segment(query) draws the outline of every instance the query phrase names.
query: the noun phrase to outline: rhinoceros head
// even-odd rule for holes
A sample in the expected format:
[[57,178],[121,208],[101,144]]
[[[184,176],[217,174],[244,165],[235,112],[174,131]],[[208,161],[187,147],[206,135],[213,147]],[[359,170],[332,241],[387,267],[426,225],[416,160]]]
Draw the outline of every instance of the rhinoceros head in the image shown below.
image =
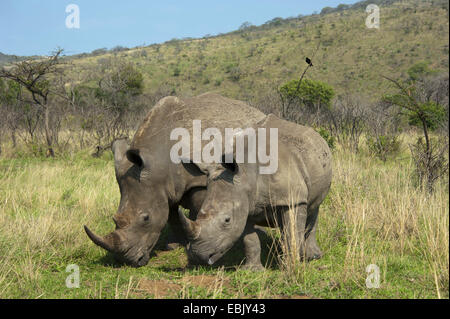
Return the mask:
[[137,267],[147,264],[152,249],[156,243],[168,217],[168,202],[163,187],[158,187],[165,178],[158,170],[150,169],[151,160],[144,152],[137,149],[130,149],[127,140],[118,140],[113,143],[112,149],[114,154],[116,178],[120,189],[121,197],[118,211],[113,219],[116,229],[108,235],[101,237],[96,235],[85,226],[86,233],[94,243],[112,253],[119,260]]
[[212,265],[226,253],[241,236],[245,227],[249,211],[249,196],[250,188],[246,174],[235,161],[234,163],[212,164],[191,164],[196,166],[204,173],[208,176],[207,189],[206,195],[196,220],[192,221],[179,210],[179,217],[189,241],[187,251],[190,261],[208,264]]

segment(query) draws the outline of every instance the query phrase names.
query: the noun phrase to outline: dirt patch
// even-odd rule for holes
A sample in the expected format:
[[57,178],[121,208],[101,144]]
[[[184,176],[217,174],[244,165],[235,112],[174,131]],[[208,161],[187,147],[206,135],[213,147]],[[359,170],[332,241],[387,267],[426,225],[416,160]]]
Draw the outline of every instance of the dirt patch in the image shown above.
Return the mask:
[[136,291],[138,294],[139,292],[152,295],[155,298],[159,299],[161,298],[176,297],[177,293],[182,289],[182,286],[176,283],[170,282],[166,280],[155,280],[141,279],[137,286]]
[[154,298],[158,299],[169,298],[176,298],[180,292],[186,287],[191,287],[193,286],[203,288],[209,291],[221,290],[224,287],[231,287],[229,280],[230,279],[217,276],[207,275],[190,275],[182,277],[178,282],[173,282],[166,280],[159,280],[141,279],[135,289],[135,293],[139,295],[150,295]]

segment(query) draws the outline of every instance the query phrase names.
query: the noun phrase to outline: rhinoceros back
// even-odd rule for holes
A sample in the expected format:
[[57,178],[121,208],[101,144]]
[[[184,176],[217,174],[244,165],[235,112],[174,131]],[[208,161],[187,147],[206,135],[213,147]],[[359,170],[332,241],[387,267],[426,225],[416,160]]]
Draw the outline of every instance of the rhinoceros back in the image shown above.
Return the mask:
[[175,128],[186,128],[192,135],[193,120],[201,120],[202,129],[209,128],[217,128],[222,131],[225,128],[244,128],[251,127],[255,123],[264,119],[265,114],[241,101],[230,99],[214,93],[206,93],[196,97],[181,99],[173,96],[169,96],[162,99],[151,109],[137,131],[132,142],[132,147],[136,148],[149,147],[153,144],[159,144],[169,140],[170,131]]
[[[270,177],[271,183],[275,185],[274,189],[275,193],[280,195],[277,203],[280,204],[284,201],[282,194],[292,193],[292,189],[298,188],[299,190],[306,188],[307,192],[305,200],[312,201],[315,197],[320,196],[323,192],[327,192],[331,182],[331,152],[326,142],[314,129],[281,119],[270,113],[261,124],[262,127],[273,128],[278,128],[279,159],[278,170],[275,176]],[[292,181],[286,183],[287,178]]]

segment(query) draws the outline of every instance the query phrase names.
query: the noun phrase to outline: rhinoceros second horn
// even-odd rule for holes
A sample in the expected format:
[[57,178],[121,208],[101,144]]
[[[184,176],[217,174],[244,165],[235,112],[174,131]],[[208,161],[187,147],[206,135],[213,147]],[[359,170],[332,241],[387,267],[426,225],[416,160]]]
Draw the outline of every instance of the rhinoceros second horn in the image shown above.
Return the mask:
[[180,221],[183,228],[186,234],[190,240],[195,240],[199,235],[201,230],[198,224],[185,216],[181,209],[179,209],[178,212]]

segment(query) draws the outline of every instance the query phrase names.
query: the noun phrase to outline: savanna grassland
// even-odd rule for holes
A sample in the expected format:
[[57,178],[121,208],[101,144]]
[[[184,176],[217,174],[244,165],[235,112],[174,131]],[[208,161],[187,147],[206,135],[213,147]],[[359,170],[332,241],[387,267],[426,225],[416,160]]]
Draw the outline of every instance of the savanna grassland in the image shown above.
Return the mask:
[[[250,26],[225,34],[194,39],[174,39],[165,43],[122,50],[106,50],[62,58],[62,72],[52,76],[61,80],[62,93],[36,107],[14,98],[27,92],[12,85],[0,85],[0,298],[449,298],[449,185],[448,170],[436,181],[432,192],[421,187],[417,175],[417,159],[412,155],[411,148],[423,134],[411,114],[387,113],[378,119],[370,109],[387,93],[397,92],[395,85],[380,75],[411,84],[411,67],[419,65],[433,78],[424,87],[432,98],[439,97],[436,103],[420,102],[445,122],[448,112],[448,89],[448,58],[449,48],[448,1],[397,1],[377,0],[381,9],[381,29],[366,29],[366,2],[344,10],[285,19],[276,18],[261,26]],[[305,56],[313,57],[313,64],[304,78],[325,82],[336,92],[330,110],[346,101],[340,97],[352,94],[358,97],[346,109],[356,108],[361,113],[349,112],[348,125],[333,125],[330,118],[320,117],[314,122],[333,145],[333,179],[330,192],[321,207],[318,228],[318,242],[324,254],[321,259],[305,263],[294,261],[284,254],[279,230],[268,229],[260,235],[265,271],[255,272],[241,269],[240,265],[244,257],[242,243],[238,243],[215,267],[189,266],[184,249],[164,250],[168,229],[164,230],[147,266],[136,268],[120,264],[110,255],[90,241],[82,227],[87,224],[95,233],[106,234],[113,229],[112,217],[118,208],[120,195],[114,172],[113,156],[108,146],[113,138],[123,135],[132,137],[139,122],[157,99],[166,95],[191,96],[211,91],[242,100],[264,111],[280,114],[277,88],[288,81],[299,78],[306,66]],[[370,139],[375,135],[388,146],[392,134],[392,145],[398,148],[383,159],[371,148]],[[444,139],[442,156],[448,165],[448,134],[441,128],[430,132],[431,140],[438,149]],[[80,279],[79,288],[66,288],[67,266],[74,264],[79,267]],[[367,288],[368,265],[379,266],[379,288]],[[117,75],[128,74],[138,85],[126,85],[117,89]],[[48,110],[49,127],[45,127],[43,110]],[[356,147],[351,147],[354,130],[358,130]],[[120,72],[105,72],[119,65]],[[346,108],[335,108],[335,115]],[[382,130],[389,125],[396,130]],[[135,93],[124,92],[133,87]],[[116,120],[117,127],[109,126]]]
[[[92,225],[100,233],[106,233],[112,229],[111,215],[117,210],[120,195],[115,181],[112,154],[107,152],[99,159],[83,153],[55,159],[35,158],[0,159],[0,253],[2,260],[0,267],[0,297],[5,298],[145,298],[157,297],[190,298],[437,298],[448,298],[449,276],[449,217],[448,180],[441,180],[432,196],[414,186],[412,160],[406,151],[396,160],[384,163],[362,151],[357,155],[337,149],[334,153],[334,174],[332,190],[322,206],[319,224],[318,239],[324,253],[324,258],[292,267],[278,257],[278,232],[270,231],[263,238],[263,261],[268,267],[263,273],[240,270],[238,266],[243,256],[242,245],[233,248],[217,267],[188,267],[183,247],[172,251],[163,251],[161,241],[147,266],[138,269],[115,263],[114,259],[89,241],[82,228],[84,224]],[[376,264],[380,269],[380,288],[366,289],[366,266]],[[80,270],[80,288],[66,288],[66,267],[70,264],[77,264]]]
[[368,29],[365,25],[366,15],[364,1],[358,8],[324,14],[288,19],[276,18],[261,26],[253,26],[218,36],[206,36],[200,39],[176,39],[163,43],[122,51],[82,56],[73,59],[73,81],[80,81],[98,64],[112,57],[119,57],[124,61],[131,61],[143,72],[145,92],[151,94],[163,88],[172,94],[197,95],[207,91],[212,91],[233,98],[257,102],[264,99],[267,93],[301,74],[304,68],[304,56],[314,57],[314,72],[307,73],[309,78],[329,83],[339,95],[349,90],[375,99],[391,88],[380,75],[396,77],[404,76],[408,68],[420,61],[428,61],[433,70],[448,71],[449,34],[448,12],[445,8],[445,2],[409,0],[380,5],[380,29]]

